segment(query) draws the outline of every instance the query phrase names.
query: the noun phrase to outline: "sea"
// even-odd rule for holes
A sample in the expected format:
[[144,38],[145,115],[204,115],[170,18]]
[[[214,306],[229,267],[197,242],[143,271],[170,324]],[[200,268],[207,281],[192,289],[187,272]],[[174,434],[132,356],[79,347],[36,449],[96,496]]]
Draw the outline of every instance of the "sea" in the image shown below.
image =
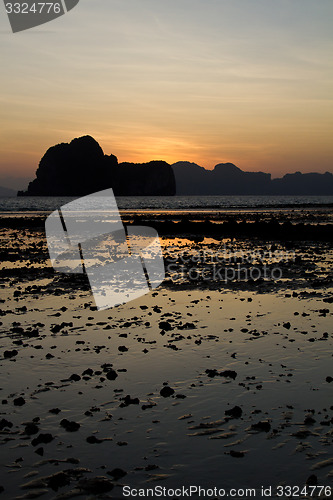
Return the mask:
[[[132,211],[156,211],[160,212],[167,211],[219,211],[241,209],[252,209],[256,210],[265,209],[283,209],[300,208],[304,207],[308,208],[333,207],[333,196],[249,196],[244,195],[242,196],[149,196],[127,197],[117,197],[117,202],[119,210]],[[77,197],[0,197],[0,213],[7,212],[50,212],[60,207],[76,198]]]

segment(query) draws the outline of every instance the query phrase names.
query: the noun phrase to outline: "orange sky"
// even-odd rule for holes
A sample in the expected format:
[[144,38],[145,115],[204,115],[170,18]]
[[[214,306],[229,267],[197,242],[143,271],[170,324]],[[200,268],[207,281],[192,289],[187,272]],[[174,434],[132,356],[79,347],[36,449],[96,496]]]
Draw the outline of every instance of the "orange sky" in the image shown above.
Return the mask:
[[163,159],[171,163],[182,160],[192,161],[211,169],[217,163],[231,161],[244,170],[260,170],[272,173],[273,177],[296,171],[333,171],[332,120],[332,44],[331,23],[333,8],[332,0],[280,0],[276,2],[269,0],[234,1],[220,0],[168,0],[127,1],[103,0],[97,3],[83,1],[65,16],[41,27],[13,35],[3,11],[1,19],[2,56],[0,144],[0,185],[25,187],[27,179],[33,178],[39,160],[49,146],[89,133],[99,142],[106,153],[116,155],[120,161],[147,161],[153,159]]

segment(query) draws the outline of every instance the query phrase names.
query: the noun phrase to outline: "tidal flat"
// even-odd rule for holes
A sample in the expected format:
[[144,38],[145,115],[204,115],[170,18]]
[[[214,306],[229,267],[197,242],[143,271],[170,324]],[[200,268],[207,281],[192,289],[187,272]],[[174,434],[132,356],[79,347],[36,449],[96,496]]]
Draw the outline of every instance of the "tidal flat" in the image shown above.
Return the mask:
[[[42,226],[16,223],[1,229],[2,242],[0,336],[1,391],[0,440],[2,497],[10,499],[27,498],[63,499],[68,498],[124,498],[122,487],[149,488],[158,484],[170,488],[194,485],[209,488],[255,488],[259,497],[261,487],[283,485],[332,484],[333,472],[332,270],[332,245],[330,241],[294,241],[291,245],[286,239],[227,237],[223,239],[188,234],[182,238],[166,234],[162,239],[167,274],[165,282],[155,291],[132,302],[104,311],[97,311],[85,277],[56,274],[50,266]],[[229,280],[212,279],[212,256],[227,248],[233,259],[217,261],[234,269],[239,263],[249,270],[254,266],[281,267],[282,275],[273,279],[230,276]],[[194,268],[201,270],[197,275],[188,273]]]

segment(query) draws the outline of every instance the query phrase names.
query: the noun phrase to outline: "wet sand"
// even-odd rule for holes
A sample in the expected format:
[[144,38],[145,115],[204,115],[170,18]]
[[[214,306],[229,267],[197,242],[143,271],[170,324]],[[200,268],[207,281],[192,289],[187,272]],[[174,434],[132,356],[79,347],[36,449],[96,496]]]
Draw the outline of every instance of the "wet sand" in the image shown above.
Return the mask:
[[[333,476],[332,441],[333,434],[332,309],[332,245],[330,241],[297,240],[241,237],[207,238],[194,233],[177,239],[166,233],[163,242],[168,278],[154,293],[108,311],[97,311],[85,278],[54,274],[49,262],[41,222],[28,225],[17,221],[1,230],[4,243],[0,270],[1,398],[0,435],[2,498],[123,498],[122,485],[144,488],[160,485],[170,488],[193,485],[226,488],[255,488],[259,497],[261,486],[304,485],[310,478],[310,484],[331,485]],[[245,268],[267,265],[269,269],[282,265],[283,275],[280,279],[212,279],[214,261],[197,258],[201,251],[207,257],[210,251],[215,255],[227,247],[232,254],[227,266],[235,269],[240,261]],[[194,261],[201,271],[195,279],[188,274]]]

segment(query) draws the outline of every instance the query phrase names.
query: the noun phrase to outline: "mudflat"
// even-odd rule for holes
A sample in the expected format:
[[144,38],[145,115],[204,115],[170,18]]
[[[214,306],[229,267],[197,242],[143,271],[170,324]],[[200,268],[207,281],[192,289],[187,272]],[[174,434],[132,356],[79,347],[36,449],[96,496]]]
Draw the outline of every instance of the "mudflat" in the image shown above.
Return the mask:
[[[157,290],[132,302],[104,311],[97,311],[85,276],[55,274],[48,258],[42,217],[25,219],[21,216],[3,224],[0,274],[1,296],[0,328],[1,336],[1,414],[0,418],[1,484],[4,498],[123,498],[124,488],[154,488],[158,485],[170,489],[194,485],[204,488],[254,488],[258,497],[262,487],[273,487],[272,497],[278,485],[330,485],[333,477],[332,440],[333,435],[332,308],[332,243],[329,238],[311,239],[311,227],[307,239],[294,239],[291,232],[283,237],[265,233],[253,235],[205,234],[190,220],[188,232],[181,236],[171,228],[178,223],[171,217],[161,238],[166,268],[166,280]],[[150,220],[146,213],[141,219]]]

